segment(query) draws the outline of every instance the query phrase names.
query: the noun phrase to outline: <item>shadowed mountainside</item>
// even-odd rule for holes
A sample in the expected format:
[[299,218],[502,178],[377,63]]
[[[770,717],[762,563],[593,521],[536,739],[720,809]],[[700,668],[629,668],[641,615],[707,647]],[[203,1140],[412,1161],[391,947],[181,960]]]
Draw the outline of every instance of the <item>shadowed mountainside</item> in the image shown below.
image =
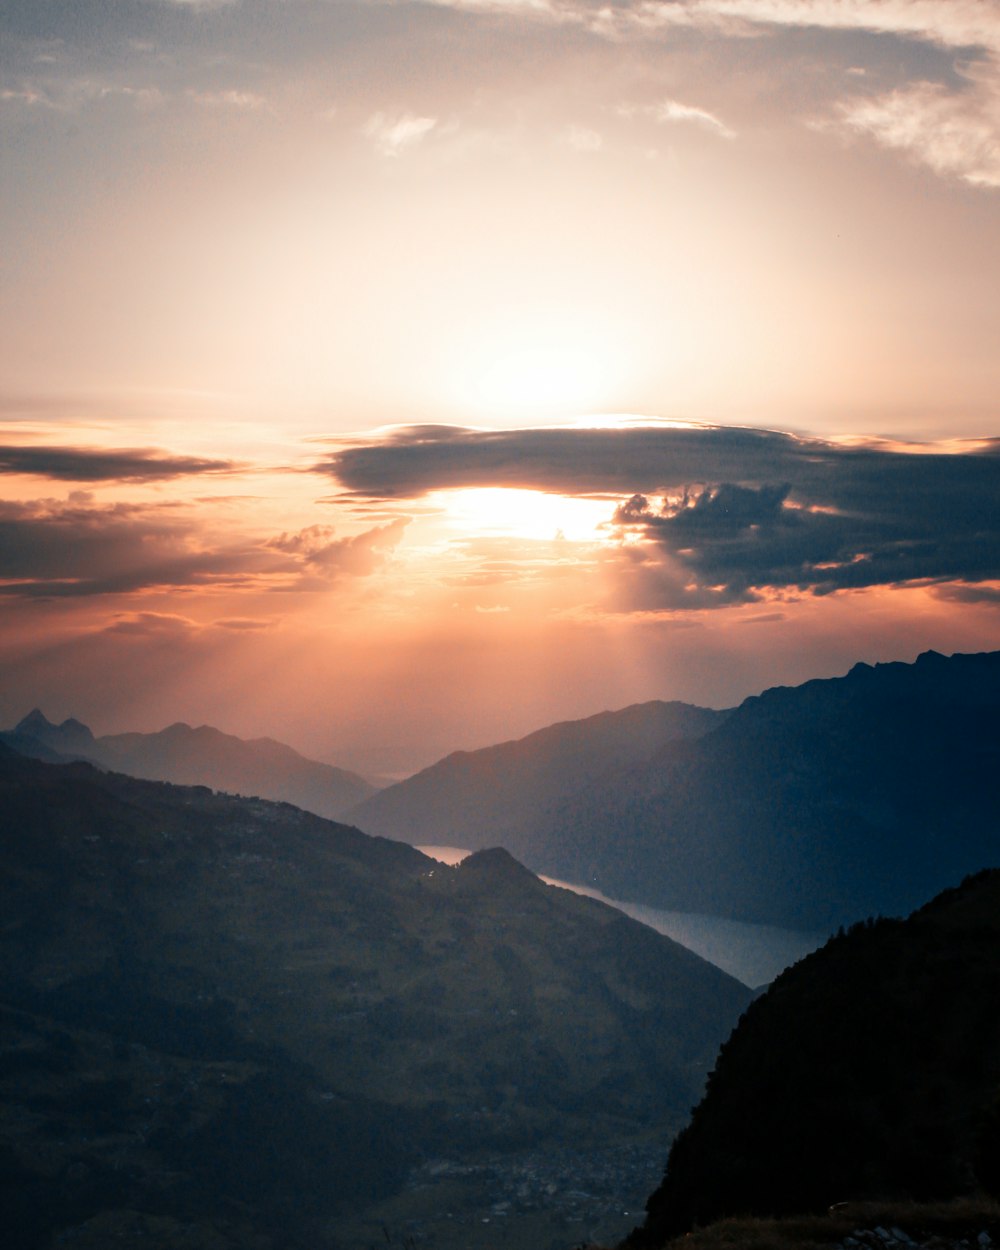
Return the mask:
[[411,1168],[452,1151],[467,1159],[530,1147],[618,1142],[679,1123],[696,1097],[713,1054],[750,997],[744,987],[689,952],[599,903],[545,885],[499,849],[449,869],[405,845],[374,838],[287,806],[126,778],[79,764],[56,766],[17,756],[0,745],[0,1029],[5,1059],[0,1081],[0,1177],[7,1246],[36,1250],[61,1234],[95,1246],[141,1216],[148,1246],[290,1248],[334,1241],[338,1220],[396,1192]]
[[[906,914],[928,897],[984,866],[1000,866],[1000,799],[995,780],[1000,749],[1000,652],[947,658],[929,651],[912,664],[857,664],[845,677],[768,690],[718,718],[708,732],[679,736],[639,761],[616,767],[610,758],[572,774],[574,792],[544,804],[535,786],[536,807],[512,807],[518,821],[504,825],[490,814],[488,751],[446,761],[376,796],[356,812],[363,828],[408,837],[431,829],[440,812],[455,818],[447,836],[466,846],[476,846],[484,827],[533,870],[598,888],[609,897],[685,912],[699,912],[759,923],[826,931],[870,914]],[[397,797],[411,804],[406,826],[376,816],[393,812]],[[478,768],[484,780],[475,790],[467,784]],[[499,759],[512,748],[492,748]]]
[[558,723],[517,740],[474,751],[457,751],[419,773],[372,796],[349,814],[366,830],[418,844],[451,844],[475,850],[498,844],[525,849],[524,829],[533,826],[538,814],[607,774],[642,762],[675,738],[696,738],[722,723],[727,713],[674,702],[653,701],[579,720]]
[[95,738],[87,726],[72,718],[55,726],[36,708],[2,739],[19,752],[55,762],[81,758],[107,769],[141,778],[190,785],[204,785],[224,791],[288,802],[328,818],[335,818],[375,792],[377,788],[355,773],[306,758],[286,745],[269,738],[244,740],[206,725],[194,728],[181,722],[155,733],[126,733]]
[[849,1199],[936,1201],[981,1190],[1000,1196],[1000,870],[981,873],[940,896],[906,920],[863,921],[781,975],[767,993],[753,1003],[721,1051],[704,1099],[672,1148],[663,1184],[649,1199],[647,1221],[628,1241],[634,1247],[655,1247],[695,1226],[735,1214],[768,1216],[824,1210],[832,1203]]

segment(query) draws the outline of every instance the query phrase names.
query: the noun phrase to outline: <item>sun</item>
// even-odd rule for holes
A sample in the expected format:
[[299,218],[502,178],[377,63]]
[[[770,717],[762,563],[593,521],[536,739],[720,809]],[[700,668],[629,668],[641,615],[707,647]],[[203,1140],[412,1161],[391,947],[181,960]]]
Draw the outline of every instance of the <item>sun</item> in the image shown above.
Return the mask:
[[527,346],[500,354],[486,366],[475,381],[474,387],[478,401],[488,409],[500,409],[512,412],[547,411],[553,408],[580,408],[588,406],[601,388],[602,370],[599,359],[573,347]]
[[518,315],[470,326],[467,333],[451,343],[447,371],[448,391],[461,410],[494,420],[536,418],[569,417],[613,407],[627,371],[627,352],[617,336],[616,328],[566,308],[543,315],[540,311],[520,310]]

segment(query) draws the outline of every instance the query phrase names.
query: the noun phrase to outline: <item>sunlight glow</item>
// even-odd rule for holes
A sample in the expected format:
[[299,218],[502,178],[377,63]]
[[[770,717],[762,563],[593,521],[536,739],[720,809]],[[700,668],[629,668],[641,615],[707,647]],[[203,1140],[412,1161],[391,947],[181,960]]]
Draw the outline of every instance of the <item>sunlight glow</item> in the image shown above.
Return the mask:
[[500,536],[545,541],[563,539],[573,542],[597,542],[605,540],[602,529],[608,522],[613,509],[607,500],[570,497],[531,490],[507,488],[472,488],[437,492],[428,497],[428,502],[442,509],[446,526],[470,536]]
[[590,310],[545,305],[536,309],[529,306],[504,309],[504,314],[473,322],[453,343],[447,365],[447,387],[463,411],[472,410],[490,418],[571,417],[608,408],[615,403],[616,394],[632,371],[629,347],[623,338],[621,325]]
[[565,348],[528,347],[500,355],[488,365],[476,380],[477,398],[488,406],[517,411],[546,410],[555,405],[583,406],[591,402],[603,379],[599,360],[579,349]]

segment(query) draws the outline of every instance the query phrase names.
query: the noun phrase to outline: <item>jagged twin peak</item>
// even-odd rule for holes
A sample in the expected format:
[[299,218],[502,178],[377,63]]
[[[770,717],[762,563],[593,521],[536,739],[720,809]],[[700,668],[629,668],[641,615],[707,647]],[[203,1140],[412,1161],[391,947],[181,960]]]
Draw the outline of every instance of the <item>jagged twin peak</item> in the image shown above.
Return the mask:
[[94,736],[88,727],[74,718],[69,718],[57,725],[49,721],[39,708],[35,708],[17,724],[12,733],[20,737],[32,739],[54,751],[70,756],[91,757],[96,749]]

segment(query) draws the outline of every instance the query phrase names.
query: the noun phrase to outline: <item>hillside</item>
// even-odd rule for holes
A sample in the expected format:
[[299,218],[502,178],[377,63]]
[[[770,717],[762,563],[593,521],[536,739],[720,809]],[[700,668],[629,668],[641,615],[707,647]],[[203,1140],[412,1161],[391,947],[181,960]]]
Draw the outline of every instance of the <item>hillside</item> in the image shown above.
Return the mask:
[[[906,914],[931,895],[982,867],[1000,865],[1000,794],[995,783],[1000,755],[1000,652],[947,658],[929,651],[912,664],[857,665],[844,677],[770,690],[717,717],[706,732],[679,732],[654,753],[623,763],[594,750],[585,768],[553,771],[541,756],[542,783],[525,789],[533,803],[511,804],[508,824],[495,820],[489,790],[506,793],[506,776],[493,780],[487,763],[511,758],[511,745],[448,760],[380,794],[356,811],[359,824],[375,832],[476,846],[484,828],[535,871],[598,888],[607,896],[662,908],[825,932],[870,914]],[[375,818],[407,799],[407,823]],[[556,787],[572,783],[572,792],[553,799]]]
[[1000,871],[981,873],[935,899],[908,919],[861,923],[780,976],[768,993],[754,1002],[721,1052],[704,1099],[672,1148],[663,1184],[649,1199],[646,1224],[629,1239],[633,1247],[660,1247],[667,1238],[726,1216],[824,1212],[831,1203],[859,1199],[931,1202],[976,1192],[1000,1195]]
[[288,802],[328,818],[336,818],[374,792],[377,788],[355,773],[303,757],[289,746],[268,738],[244,740],[209,726],[192,727],[180,722],[154,733],[127,733],[95,737],[87,726],[71,718],[55,726],[36,708],[3,738],[21,753],[56,762],[82,758],[105,768],[141,778],[190,785],[203,785],[228,792]]
[[696,1097],[715,1049],[749,999],[745,988],[682,948],[600,904],[542,884],[502,851],[485,852],[450,870],[413,850],[284,806],[126,778],[80,764],[57,766],[22,758],[0,746],[0,1014],[5,1062],[0,1083],[0,1187],[5,1203],[5,1244],[20,1250],[40,1250],[56,1237],[87,1247],[106,1244],[141,1217],[150,1250],[179,1246],[272,1248],[335,1244],[345,1250],[371,1245],[382,1204],[410,1193],[417,1175],[427,1195],[446,1185],[427,1220],[444,1222],[447,1207],[460,1244],[475,1246],[482,1231],[476,1195],[455,1179],[455,1167],[488,1166],[493,1188],[526,1152],[624,1151],[670,1134]]
[[520,739],[479,750],[456,752],[407,779],[375,794],[352,811],[349,817],[370,832],[419,844],[443,844],[478,849],[500,843],[519,855],[531,849],[522,831],[533,826],[539,813],[606,775],[644,761],[674,739],[697,737],[722,723],[727,714],[676,702],[653,701],[579,720],[555,724]]

